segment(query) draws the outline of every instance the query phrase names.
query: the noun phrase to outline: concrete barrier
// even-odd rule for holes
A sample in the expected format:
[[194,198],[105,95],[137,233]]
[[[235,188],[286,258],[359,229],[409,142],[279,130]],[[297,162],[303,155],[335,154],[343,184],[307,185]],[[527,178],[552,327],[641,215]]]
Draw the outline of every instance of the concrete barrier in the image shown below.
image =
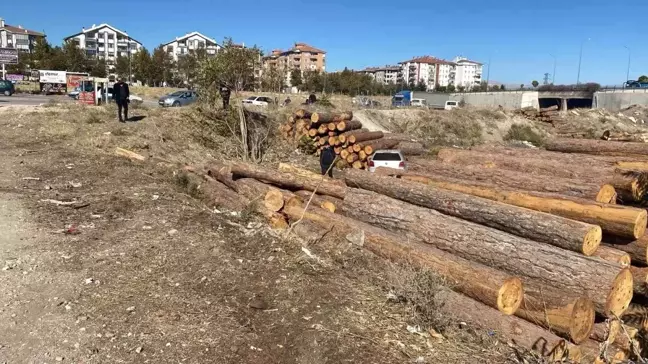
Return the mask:
[[633,105],[648,105],[648,89],[630,89],[626,90],[621,90],[599,91],[593,94],[593,108],[603,108],[609,110],[618,110],[626,108]]
[[489,92],[467,93],[456,93],[450,95],[450,99],[461,102],[462,100],[467,105],[482,107],[496,107],[500,106],[507,109],[518,109],[528,107],[539,109],[538,95],[538,91],[505,91],[501,92]]

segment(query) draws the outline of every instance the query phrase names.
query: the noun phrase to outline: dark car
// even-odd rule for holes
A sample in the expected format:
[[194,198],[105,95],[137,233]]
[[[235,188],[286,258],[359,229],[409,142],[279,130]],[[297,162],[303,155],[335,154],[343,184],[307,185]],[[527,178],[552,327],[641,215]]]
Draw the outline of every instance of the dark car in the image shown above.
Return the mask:
[[15,93],[15,89],[14,84],[10,81],[4,80],[0,80],[0,94],[7,96],[11,96]]

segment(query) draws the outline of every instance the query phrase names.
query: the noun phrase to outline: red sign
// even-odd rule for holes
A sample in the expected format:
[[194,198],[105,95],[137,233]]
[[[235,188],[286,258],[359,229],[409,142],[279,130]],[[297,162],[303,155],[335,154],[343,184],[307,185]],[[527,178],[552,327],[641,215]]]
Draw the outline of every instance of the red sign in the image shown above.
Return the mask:
[[69,74],[66,76],[67,86],[67,91],[69,92],[80,86],[81,81],[85,81],[89,78],[87,76],[79,75],[73,75]]
[[96,101],[96,97],[94,91],[90,92],[83,92],[79,93],[79,102],[83,104],[94,105]]

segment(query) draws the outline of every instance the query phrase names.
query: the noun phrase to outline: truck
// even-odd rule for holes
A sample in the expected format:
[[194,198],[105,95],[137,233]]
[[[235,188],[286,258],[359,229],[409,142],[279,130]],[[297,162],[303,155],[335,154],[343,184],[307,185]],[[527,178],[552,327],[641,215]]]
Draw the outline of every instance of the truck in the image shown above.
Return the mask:
[[458,102],[456,101],[450,100],[450,95],[445,93],[441,93],[425,92],[404,90],[397,93],[392,96],[392,107],[403,107],[407,106],[449,110],[458,107]]

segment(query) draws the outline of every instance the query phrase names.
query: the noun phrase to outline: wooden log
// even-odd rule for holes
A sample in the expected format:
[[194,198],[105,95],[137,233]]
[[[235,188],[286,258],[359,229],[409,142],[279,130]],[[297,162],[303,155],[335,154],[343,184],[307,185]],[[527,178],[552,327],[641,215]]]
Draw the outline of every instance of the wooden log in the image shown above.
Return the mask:
[[303,109],[299,109],[295,111],[294,117],[296,118],[309,119],[311,118],[311,114],[310,111]]
[[609,182],[614,187],[617,192],[618,200],[625,203],[641,202],[648,191],[648,172],[644,171],[636,171],[621,169],[616,169],[612,178]]
[[600,342],[605,342],[614,343],[617,337],[621,331],[621,322],[617,319],[611,318],[599,323],[595,323],[592,331],[590,335],[590,339]]
[[368,158],[367,157],[366,153],[362,150],[359,152],[358,153],[358,158],[360,161],[364,161]]
[[308,135],[311,137],[316,137],[319,133],[318,129],[316,128],[311,128],[310,130],[309,128]]
[[550,151],[556,151],[566,153],[579,153],[599,155],[623,156],[627,155],[634,156],[648,156],[648,143],[626,142],[620,142],[599,140],[587,139],[552,139],[545,142],[545,148]]
[[625,268],[630,266],[631,262],[631,258],[629,254],[625,252],[615,248],[603,245],[598,247],[598,248],[592,255],[593,258],[602,259],[602,260],[617,264]]
[[[627,308],[632,296],[632,276],[629,270],[607,262],[599,261],[553,246],[539,243],[483,226],[478,225],[375,193],[350,188],[340,209],[347,216],[409,236],[413,236],[439,248],[471,260],[526,277],[531,282],[563,290],[566,297],[578,298],[584,295],[589,297],[595,305],[598,312],[604,315],[619,315]],[[416,187],[404,185],[398,186],[398,180],[388,178],[374,179],[370,184],[357,177],[368,173],[350,170],[346,174],[347,184],[408,200],[455,216],[459,213],[465,217],[484,215],[504,217],[512,213],[499,210],[490,205],[484,209],[476,208],[478,197],[467,201],[440,193],[419,192]],[[523,225],[529,225],[520,217],[532,210],[520,210],[516,215],[500,219],[504,226],[511,224],[505,220],[517,220]],[[488,223],[487,218],[472,218],[479,223]],[[544,217],[537,221],[545,221]]]
[[265,195],[272,187],[252,178],[242,178],[235,181],[238,187],[239,193],[248,198],[255,211],[266,218],[271,226],[275,229],[286,229],[288,226],[287,222],[284,216],[278,212],[272,211],[266,208],[263,203],[256,203],[263,200]]
[[617,162],[645,161],[645,156],[627,155],[616,156],[610,155],[602,155],[571,153],[566,153],[534,148],[495,147],[484,145],[472,147],[471,150],[512,156],[534,158],[541,158],[546,160],[559,161],[572,165],[586,165],[594,162],[600,166],[616,166]]
[[294,192],[296,196],[300,197],[303,203],[299,206],[305,206],[305,202],[306,203],[312,198],[311,204],[315,203],[313,204],[330,212],[335,212],[338,206],[342,201],[338,199],[334,198],[330,196],[325,196],[314,194],[313,196],[313,192],[304,190]]
[[558,110],[558,106],[556,105],[551,106],[546,108],[540,108],[539,111],[540,112],[556,111]]
[[354,153],[352,153],[347,156],[346,161],[350,164],[351,164],[356,161],[357,161],[359,157],[358,154]]
[[336,123],[332,122],[327,124],[328,129],[330,132],[334,132],[336,129]]
[[258,180],[263,180],[278,186],[293,189],[303,189],[312,191],[317,190],[318,193],[343,199],[346,192],[346,187],[339,185],[339,182],[336,182],[325,176],[310,177],[300,176],[293,173],[280,172],[275,170],[265,168],[255,165],[240,162],[232,164],[231,169],[234,176],[254,178]]
[[[339,132],[345,132],[353,130],[361,129],[362,128],[362,124],[360,121],[356,120],[350,120],[346,121],[341,121],[337,123],[336,128]],[[357,139],[357,135],[355,135],[356,137]]]
[[327,135],[328,133],[328,129],[326,125],[320,125],[317,130],[318,130],[318,134],[323,135]]
[[375,151],[380,150],[387,149],[391,149],[398,144],[398,140],[386,139],[378,139],[374,140],[368,141],[362,143],[362,147],[366,154],[369,155],[373,154]]
[[[346,161],[345,159],[339,158],[335,163],[336,168],[342,170],[350,167]],[[340,153],[344,152],[344,150]]]
[[345,144],[347,141],[347,137],[344,135],[338,135],[338,140],[339,140],[341,144]]
[[454,289],[485,304],[498,310],[506,315],[511,315],[517,310],[522,301],[523,295],[522,283],[518,278],[480,264],[475,263],[427,245],[406,240],[397,235],[370,225],[366,224],[315,208],[310,208],[306,212],[302,207],[290,206],[283,210],[291,220],[305,219],[316,223],[330,230],[336,230],[342,234],[359,233],[364,236],[363,247],[383,258],[415,267],[421,269],[429,269],[447,280]]
[[614,188],[610,185],[603,185],[592,183],[584,183],[577,180],[546,176],[542,178],[538,176],[520,173],[513,171],[490,168],[483,168],[476,166],[451,164],[415,157],[409,159],[409,170],[417,174],[426,175],[434,173],[430,175],[436,179],[449,178],[456,180],[471,180],[478,181],[475,185],[482,185],[495,186],[521,190],[554,193],[586,199],[604,203],[616,200],[616,194]]
[[632,303],[625,313],[619,317],[623,323],[628,326],[633,327],[640,330],[644,330],[648,329],[648,309],[645,305],[641,304]]
[[346,112],[339,113],[317,112],[312,113],[310,118],[313,123],[322,123],[337,122],[349,120],[353,119],[353,113],[350,111],[344,111]]
[[648,268],[644,267],[640,267],[630,266],[630,270],[633,276],[634,292],[635,294],[642,295],[648,297]]
[[329,131],[327,134],[329,137],[337,135],[336,134],[336,133],[332,131]]
[[[648,219],[648,213],[642,209],[592,202],[586,200],[576,201],[564,199],[536,196],[529,193],[510,191],[499,189],[475,186],[468,184],[446,182],[426,177],[418,178],[405,174],[401,178],[428,184],[432,186],[476,196],[534,210],[548,213],[600,226],[604,233],[631,238],[636,238],[644,235]],[[646,248],[644,247],[643,254],[645,263]],[[402,174],[402,171],[395,171],[394,173]]]
[[603,245],[615,248],[616,249],[621,250],[629,254],[631,258],[631,265],[637,265],[644,266],[648,265],[648,236],[642,236],[635,240],[630,240],[613,237],[604,237]]
[[648,162],[639,161],[629,162],[628,162],[621,161],[616,163],[616,167],[623,169],[639,171],[648,171]]
[[[281,172],[289,173],[306,178],[311,179],[317,180],[322,179],[322,174],[314,171],[308,170],[294,166],[290,164],[284,163],[279,163],[278,170]],[[332,179],[328,179],[329,183],[338,185],[344,187],[345,185],[343,181],[339,180]]]
[[596,251],[600,244],[602,233],[599,226],[585,223],[546,213],[519,207],[430,186],[421,186],[415,182],[358,172],[349,171],[345,177],[347,185],[372,191],[404,201],[436,210],[442,213],[460,218],[491,227],[533,240],[549,244],[586,255],[591,255]]
[[346,137],[353,135],[357,135],[357,134],[369,132],[369,129],[365,128],[360,128],[362,129],[353,130],[344,132],[339,135],[341,135],[348,136]]
[[233,178],[231,171],[230,165],[218,162],[211,162],[206,168],[206,174],[210,177],[222,183],[234,191],[238,192],[237,185],[234,183]]
[[340,158],[346,161],[346,160],[350,153],[349,154],[348,149],[344,149],[342,150],[341,150],[340,154]]
[[127,158],[133,160],[141,161],[145,161],[146,157],[142,155],[132,151],[123,148],[117,147],[115,150],[115,155]]
[[334,136],[330,136],[328,139],[328,144],[332,146],[335,146],[338,141],[336,137]]
[[352,163],[353,170],[354,169],[360,170],[358,169],[362,169],[366,166],[361,161],[357,160]]
[[413,142],[404,142],[400,141],[395,147],[395,149],[397,149],[401,151],[401,153],[407,156],[418,155],[422,155],[426,153],[425,149],[421,143]]
[[183,186],[187,193],[196,196],[209,207],[225,208],[234,211],[243,211],[249,203],[249,200],[239,194],[224,184],[207,175],[200,175],[193,171],[182,170],[177,173],[177,178],[183,181]]
[[363,149],[363,147],[359,144],[355,144],[351,146],[352,154],[353,152],[357,153]]
[[265,193],[264,200],[264,204],[265,208],[271,211],[276,212],[280,211],[284,205],[284,196],[280,190],[274,188]]
[[353,140],[353,143],[360,143],[369,141],[383,138],[384,134],[382,131],[378,131],[374,132],[361,132],[349,135],[350,139],[349,140]]
[[337,156],[338,155],[341,153],[342,149],[343,148],[339,146],[335,146],[337,147],[334,147],[334,152]]

